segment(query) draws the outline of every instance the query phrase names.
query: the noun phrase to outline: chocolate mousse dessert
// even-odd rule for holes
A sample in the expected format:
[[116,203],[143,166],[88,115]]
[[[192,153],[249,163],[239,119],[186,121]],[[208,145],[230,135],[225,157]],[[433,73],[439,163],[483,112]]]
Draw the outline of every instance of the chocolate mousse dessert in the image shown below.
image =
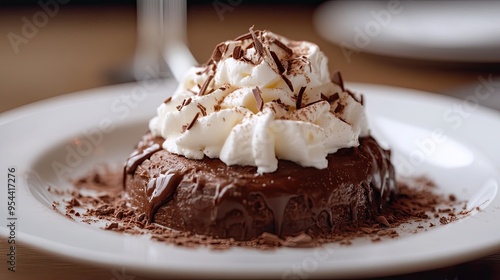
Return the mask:
[[132,206],[145,215],[148,221],[181,231],[218,238],[231,238],[235,240],[249,240],[267,233],[283,238],[305,234],[315,238],[331,236],[346,227],[360,227],[373,224],[382,211],[393,199],[396,189],[394,169],[390,161],[390,152],[382,148],[370,134],[364,110],[363,96],[345,89],[339,72],[330,75],[326,57],[314,43],[291,40],[268,31],[260,31],[250,28],[250,32],[216,46],[210,59],[203,65],[189,70],[175,92],[158,107],[156,116],[149,122],[149,129],[125,164],[123,182]]

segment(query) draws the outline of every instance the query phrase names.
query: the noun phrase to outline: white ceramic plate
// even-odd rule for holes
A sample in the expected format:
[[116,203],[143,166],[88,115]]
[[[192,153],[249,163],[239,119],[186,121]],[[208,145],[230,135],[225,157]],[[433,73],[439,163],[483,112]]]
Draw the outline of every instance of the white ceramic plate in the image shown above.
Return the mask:
[[[7,167],[16,167],[17,185],[17,241],[75,260],[126,269],[129,275],[145,274],[149,275],[230,278],[246,278],[265,277],[282,278],[378,276],[418,271],[450,265],[500,251],[500,199],[497,194],[500,162],[500,131],[500,117],[498,113],[479,107],[465,107],[461,115],[450,111],[465,105],[460,101],[413,90],[352,83],[351,88],[365,93],[367,108],[373,132],[380,140],[393,148],[397,167],[401,173],[426,174],[438,183],[440,192],[453,193],[460,199],[469,199],[469,208],[482,208],[457,222],[418,233],[376,243],[359,241],[350,246],[330,245],[314,249],[300,249],[286,248],[270,251],[236,248],[225,251],[212,251],[204,248],[188,249],[155,242],[146,237],[129,236],[107,231],[68,219],[51,209],[51,202],[60,198],[46,191],[47,184],[57,188],[71,187],[59,179],[53,167],[64,165],[67,169],[58,169],[61,174],[73,176],[86,172],[95,164],[104,162],[121,164],[146,129],[148,119],[154,115],[157,106],[175,86],[171,83],[159,84],[150,81],[146,84],[130,84],[96,89],[51,99],[14,110],[0,116],[0,146],[1,152],[0,181],[3,185],[1,193],[1,235],[9,235],[8,230],[3,226],[7,220],[6,197]],[[446,141],[434,141],[439,129],[446,135]]]
[[325,3],[318,7],[315,17],[316,30],[326,39],[337,44],[346,49],[390,56],[430,60],[465,62],[500,62],[500,35],[500,18],[498,14],[500,3],[496,1],[336,1]]

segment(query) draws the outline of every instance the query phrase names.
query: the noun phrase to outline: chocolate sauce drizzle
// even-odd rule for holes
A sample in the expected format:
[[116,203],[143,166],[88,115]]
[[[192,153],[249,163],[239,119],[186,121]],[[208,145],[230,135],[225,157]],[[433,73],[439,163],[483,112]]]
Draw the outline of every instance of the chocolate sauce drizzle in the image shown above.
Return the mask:
[[179,184],[183,178],[183,174],[173,171],[169,171],[164,174],[160,174],[158,177],[150,179],[147,185],[146,193],[148,201],[146,208],[146,216],[150,222],[154,222],[154,215],[160,207],[169,201],[172,197]]
[[[151,155],[162,149],[161,143],[153,142],[150,146],[140,147],[134,151],[125,162],[123,176],[123,187],[125,188],[126,185],[127,175],[133,175],[138,166],[151,157]],[[139,145],[140,146],[140,142]]]

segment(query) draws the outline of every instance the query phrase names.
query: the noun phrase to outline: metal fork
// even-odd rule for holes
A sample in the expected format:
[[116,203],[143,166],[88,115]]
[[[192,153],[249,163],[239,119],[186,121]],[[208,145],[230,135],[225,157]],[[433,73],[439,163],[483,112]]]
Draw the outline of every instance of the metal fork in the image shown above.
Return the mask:
[[166,78],[173,75],[175,79],[179,81],[187,69],[197,63],[186,44],[187,37],[186,24],[186,0],[137,0],[137,32],[138,30],[136,52],[134,60],[134,75],[137,80],[141,80],[153,78]]
[[187,46],[187,23],[186,17],[187,13],[186,0],[170,0],[172,1],[162,0],[163,6],[164,36],[165,34],[164,41],[163,56],[173,76],[179,81],[187,70],[191,67],[198,64]]

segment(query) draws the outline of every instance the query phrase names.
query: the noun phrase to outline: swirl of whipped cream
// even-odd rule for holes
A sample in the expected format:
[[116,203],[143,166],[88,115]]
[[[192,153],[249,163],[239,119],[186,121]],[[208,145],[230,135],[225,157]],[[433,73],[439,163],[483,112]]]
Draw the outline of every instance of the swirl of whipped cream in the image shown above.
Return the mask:
[[268,31],[255,31],[251,28],[249,33],[217,45],[209,61],[203,66],[190,69],[171,98],[167,99],[157,110],[157,116],[150,121],[149,127],[152,135],[164,137],[163,148],[172,153],[179,154],[191,159],[218,158],[228,165],[245,165],[256,166],[258,173],[274,172],[277,168],[279,159],[292,161],[305,167],[326,168],[328,163],[326,156],[340,149],[359,145],[358,138],[369,134],[361,97],[344,89],[342,80],[338,71],[331,79],[328,67],[328,60],[315,44],[302,41],[293,41]]

